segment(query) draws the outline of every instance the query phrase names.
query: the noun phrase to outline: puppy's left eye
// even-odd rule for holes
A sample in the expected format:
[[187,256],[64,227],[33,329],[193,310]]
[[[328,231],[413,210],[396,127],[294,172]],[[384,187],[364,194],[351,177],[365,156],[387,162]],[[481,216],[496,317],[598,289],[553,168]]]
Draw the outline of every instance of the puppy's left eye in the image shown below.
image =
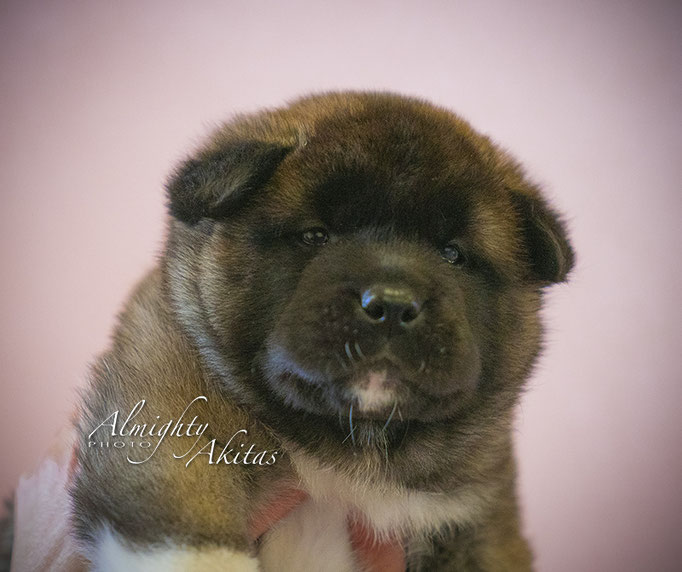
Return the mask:
[[441,256],[449,263],[455,265],[461,265],[465,262],[465,258],[459,246],[455,242],[450,242],[445,246],[441,252]]
[[301,235],[301,240],[304,244],[312,246],[321,246],[327,243],[329,239],[329,235],[325,228],[320,227],[316,227],[304,231]]

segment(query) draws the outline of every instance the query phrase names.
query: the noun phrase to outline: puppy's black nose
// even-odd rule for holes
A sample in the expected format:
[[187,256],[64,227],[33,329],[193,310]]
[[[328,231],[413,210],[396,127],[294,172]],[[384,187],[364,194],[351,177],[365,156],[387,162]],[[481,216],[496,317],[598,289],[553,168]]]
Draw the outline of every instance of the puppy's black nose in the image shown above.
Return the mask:
[[409,287],[396,285],[378,284],[369,287],[361,292],[361,306],[367,319],[375,323],[385,323],[391,325],[397,325],[405,327],[418,318],[422,309],[422,305],[415,294]]

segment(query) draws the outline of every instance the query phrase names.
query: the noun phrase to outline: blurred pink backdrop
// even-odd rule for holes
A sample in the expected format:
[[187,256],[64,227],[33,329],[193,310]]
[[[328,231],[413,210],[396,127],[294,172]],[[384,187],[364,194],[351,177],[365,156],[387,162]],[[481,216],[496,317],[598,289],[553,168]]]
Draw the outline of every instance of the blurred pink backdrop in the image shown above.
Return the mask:
[[536,550],[538,570],[556,572],[674,571],[682,560],[682,431],[680,222],[682,218],[682,10],[679,2],[436,1],[374,2],[254,1],[43,2],[10,0],[0,6],[0,207],[0,493],[9,494],[19,474],[33,466],[71,410],[91,359],[105,347],[115,314],[135,280],[153,263],[164,236],[164,179],[172,167],[212,125],[234,113],[278,104],[307,91],[337,88],[387,89],[425,97],[459,112],[523,159],[533,177],[545,184],[556,205],[568,215],[579,262],[571,283],[553,290],[547,304],[548,346],[520,408],[517,435],[526,530]]

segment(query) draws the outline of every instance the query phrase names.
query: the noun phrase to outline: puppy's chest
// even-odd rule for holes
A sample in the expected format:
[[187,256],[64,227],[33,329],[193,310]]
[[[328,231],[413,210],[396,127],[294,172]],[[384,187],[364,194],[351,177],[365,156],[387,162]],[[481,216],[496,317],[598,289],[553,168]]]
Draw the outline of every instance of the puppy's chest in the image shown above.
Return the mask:
[[462,490],[451,494],[411,491],[386,483],[370,483],[351,478],[331,469],[319,467],[305,457],[294,457],[294,464],[300,476],[300,486],[310,497],[275,526],[262,540],[259,558],[265,571],[285,570],[347,572],[362,570],[354,535],[359,526],[369,536],[371,545],[374,541],[404,546],[426,537],[446,524],[472,522],[480,506],[471,491]]

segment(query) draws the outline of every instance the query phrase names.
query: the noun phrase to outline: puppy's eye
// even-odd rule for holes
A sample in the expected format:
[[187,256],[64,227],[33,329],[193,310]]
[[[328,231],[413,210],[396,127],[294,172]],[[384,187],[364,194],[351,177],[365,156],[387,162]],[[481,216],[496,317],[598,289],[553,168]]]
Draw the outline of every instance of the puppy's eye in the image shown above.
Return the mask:
[[446,245],[441,252],[441,256],[449,263],[453,265],[461,265],[465,262],[465,258],[460,248],[457,244],[451,242]]
[[327,243],[329,239],[328,232],[324,228],[320,227],[316,227],[304,231],[301,235],[301,240],[304,244],[312,246],[321,246]]

